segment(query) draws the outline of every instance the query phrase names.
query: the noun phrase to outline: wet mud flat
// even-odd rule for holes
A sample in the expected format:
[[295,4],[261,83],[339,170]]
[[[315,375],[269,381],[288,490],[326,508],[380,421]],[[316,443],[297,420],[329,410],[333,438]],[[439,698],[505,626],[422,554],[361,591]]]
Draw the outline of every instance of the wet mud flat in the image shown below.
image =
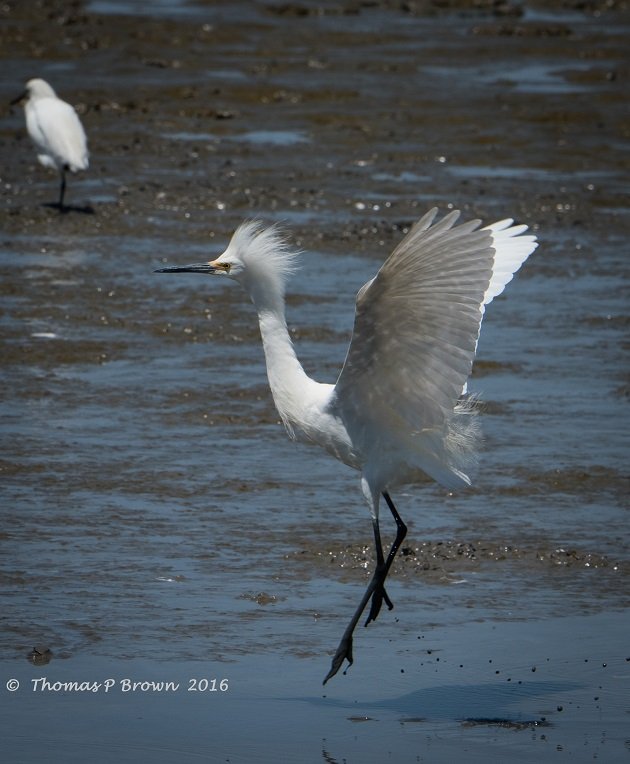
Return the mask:
[[[620,760],[627,755],[628,493],[628,144],[628,8],[624,2],[383,2],[322,3],[5,3],[1,9],[2,102],[8,104],[30,76],[44,76],[80,112],[92,150],[90,171],[68,179],[68,213],[56,211],[57,179],[38,165],[19,110],[4,109],[0,123],[2,232],[0,326],[3,381],[2,427],[1,698],[14,762],[51,752],[54,760],[173,759],[257,760],[400,761],[505,760]],[[510,215],[534,228],[542,245],[486,316],[471,386],[483,396],[486,443],[473,489],[451,496],[433,484],[402,491],[394,498],[410,530],[389,586],[395,609],[356,634],[354,666],[321,689],[328,660],[373,568],[370,524],[354,473],[285,438],[267,388],[255,316],[239,289],[151,272],[166,263],[199,261],[218,254],[244,217],[283,223],[304,255],[288,294],[288,322],[306,369],[321,381],[335,381],[352,327],[354,295],[415,220],[433,205],[490,221]],[[124,677],[144,680],[230,679],[228,693],[124,693]],[[32,680],[45,675],[58,683],[115,677],[117,693],[33,692]],[[20,691],[3,691],[10,677],[20,680]]]

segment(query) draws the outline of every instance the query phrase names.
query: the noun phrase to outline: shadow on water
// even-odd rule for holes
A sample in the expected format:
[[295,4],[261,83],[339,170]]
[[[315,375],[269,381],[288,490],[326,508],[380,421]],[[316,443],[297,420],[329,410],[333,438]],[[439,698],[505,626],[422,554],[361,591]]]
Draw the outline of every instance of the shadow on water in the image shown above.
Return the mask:
[[81,206],[77,205],[67,205],[69,204],[60,205],[54,202],[50,202],[48,203],[42,203],[43,207],[57,210],[60,214],[79,213],[89,215],[95,215],[95,210],[90,204]]
[[[550,723],[545,718],[531,719],[524,717],[522,712],[510,711],[510,707],[525,701],[544,701],[544,697],[577,690],[585,686],[570,681],[544,682],[519,681],[511,685],[499,686],[488,684],[433,686],[393,698],[360,703],[361,713],[384,711],[400,714],[400,721],[431,721],[440,720],[484,724],[499,724],[516,728]],[[322,698],[287,698],[288,701],[302,701],[318,706],[332,706],[356,713],[356,702]]]

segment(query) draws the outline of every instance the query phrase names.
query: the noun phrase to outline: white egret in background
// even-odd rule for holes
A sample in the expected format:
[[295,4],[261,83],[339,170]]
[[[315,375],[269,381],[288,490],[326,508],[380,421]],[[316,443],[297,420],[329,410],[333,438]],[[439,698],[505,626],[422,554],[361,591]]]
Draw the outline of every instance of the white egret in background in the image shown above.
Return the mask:
[[[398,485],[435,480],[450,490],[471,484],[469,472],[475,461],[478,430],[475,401],[466,394],[485,306],[500,293],[537,244],[534,235],[523,235],[527,228],[508,219],[481,229],[479,220],[455,225],[459,215],[455,210],[435,224],[436,208],[416,223],[379,269],[378,274],[358,291],[353,334],[343,367],[335,385],[319,383],[307,376],[295,354],[285,319],[285,283],[295,264],[295,255],[275,227],[265,228],[258,222],[246,222],[237,229],[224,253],[211,262],[163,268],[157,272],[193,272],[229,278],[241,283],[257,309],[270,386],[277,409],[291,437],[319,445],[345,464],[359,471],[362,491],[371,512],[377,564],[366,591],[341,640],[324,683],[338,672],[345,659],[352,664],[353,631],[367,604],[372,601],[365,626],[377,618],[383,602],[393,608],[383,584],[407,530],[389,494]],[[397,535],[386,557],[383,552],[379,524],[379,500],[383,497],[397,525]]]
[[66,173],[88,169],[88,154],[86,137],[83,127],[75,110],[71,105],[57,97],[52,87],[45,80],[36,78],[28,81],[22,94],[11,103],[15,104],[25,99],[25,112],[27,131],[37,149],[39,162],[44,166],[56,169],[60,174],[60,191],[58,205],[60,211],[64,209],[64,198],[66,186]]

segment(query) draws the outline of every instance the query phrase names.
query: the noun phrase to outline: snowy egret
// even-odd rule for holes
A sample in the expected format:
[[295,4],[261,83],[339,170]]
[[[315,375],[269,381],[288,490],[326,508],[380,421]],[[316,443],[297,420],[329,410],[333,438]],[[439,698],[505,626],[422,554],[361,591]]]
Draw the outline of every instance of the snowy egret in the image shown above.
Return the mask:
[[[479,220],[455,225],[460,212],[453,211],[434,224],[437,209],[433,209],[414,225],[383,264],[375,277],[358,290],[353,334],[343,367],[335,385],[319,383],[308,377],[295,354],[285,319],[285,283],[295,264],[295,255],[276,227],[265,228],[258,222],[245,222],[236,231],[224,253],[211,262],[162,268],[157,272],[192,272],[232,278],[243,286],[257,309],[269,383],[276,406],[290,436],[319,446],[361,474],[361,487],[371,513],[376,554],[376,567],[366,591],[341,640],[324,683],[337,673],[345,660],[352,664],[353,631],[369,600],[371,605],[365,626],[377,618],[383,603],[392,608],[384,582],[407,530],[388,492],[400,484],[422,482],[432,478],[450,489],[470,485],[470,469],[476,459],[476,401],[466,393],[485,307],[501,292],[537,244],[535,235],[523,235],[528,227],[506,219],[481,229]],[[398,529],[387,557],[383,553],[379,524],[379,499],[384,498]]]
[[60,192],[58,205],[60,212],[64,209],[63,205],[66,185],[66,172],[73,172],[88,169],[88,156],[86,136],[83,127],[75,110],[71,105],[57,97],[52,87],[45,80],[36,78],[28,81],[24,92],[14,100],[12,105],[25,100],[25,112],[27,131],[37,150],[39,162],[44,166],[58,170],[60,174]]

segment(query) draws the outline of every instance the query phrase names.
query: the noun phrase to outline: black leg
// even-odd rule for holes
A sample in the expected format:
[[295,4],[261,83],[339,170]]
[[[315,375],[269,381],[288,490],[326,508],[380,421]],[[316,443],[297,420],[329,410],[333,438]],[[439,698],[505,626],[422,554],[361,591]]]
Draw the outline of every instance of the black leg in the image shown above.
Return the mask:
[[407,528],[398,513],[388,493],[384,492],[383,495],[393,516],[397,526],[397,534],[386,560],[383,555],[378,519],[374,521],[374,531],[377,562],[373,576],[354,615],[344,633],[333,659],[331,668],[324,680],[323,685],[338,672],[345,659],[351,666],[353,662],[352,648],[353,644],[353,632],[368,602],[372,597],[372,603],[370,613],[365,625],[376,619],[384,601],[390,610],[394,607],[385,591],[384,582],[398,550],[407,533]]
[[395,506],[388,493],[384,491],[383,495],[396,523],[397,529],[397,534],[389,553],[385,564],[386,566],[386,575],[389,570],[393,562],[395,556],[399,548],[407,533],[407,527],[399,515]]
[[344,633],[332,661],[331,668],[323,681],[323,685],[338,672],[342,665],[344,660],[347,660],[350,666],[353,662],[352,650],[353,640],[353,633],[357,623],[367,604],[373,594],[378,583],[378,579],[376,570],[366,591],[354,615]]
[[397,529],[396,536],[389,553],[387,559],[383,562],[382,550],[379,559],[378,554],[378,543],[377,546],[377,567],[375,573],[378,578],[372,600],[370,613],[366,622],[366,626],[372,621],[376,620],[381,608],[383,600],[390,610],[394,607],[384,589],[384,583],[392,564],[398,550],[407,533],[407,528],[397,511],[395,506],[391,498],[387,492],[383,492],[383,495],[396,523]]
[[63,211],[64,207],[64,200],[66,185],[65,168],[62,168],[61,173],[60,191],[59,202],[58,206],[60,211]]
[[382,549],[378,519],[373,522],[374,530],[376,555],[376,566],[374,574],[375,585],[372,597],[370,612],[365,624],[366,627],[371,621],[376,620],[384,600],[389,610],[394,607],[386,592],[384,586],[384,582],[387,575],[387,571]]

